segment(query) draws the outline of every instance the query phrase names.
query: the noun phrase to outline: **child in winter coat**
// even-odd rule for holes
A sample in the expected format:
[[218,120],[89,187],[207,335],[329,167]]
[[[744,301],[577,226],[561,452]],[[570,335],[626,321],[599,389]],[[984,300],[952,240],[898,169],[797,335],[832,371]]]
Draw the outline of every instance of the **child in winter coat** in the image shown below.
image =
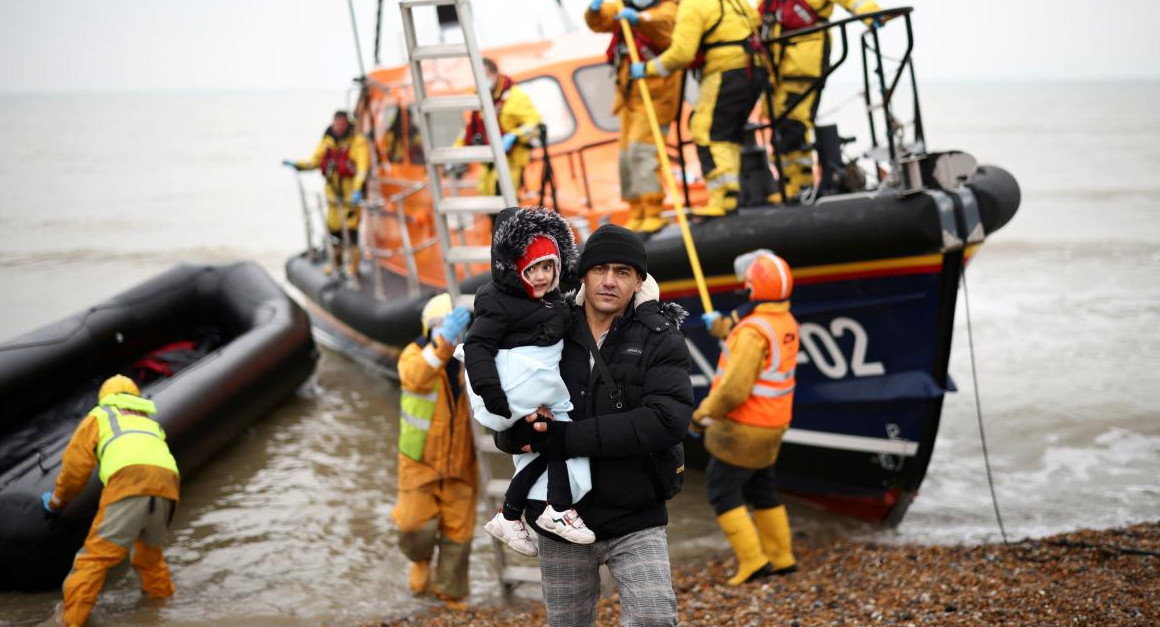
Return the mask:
[[[570,227],[558,214],[542,208],[526,209],[510,208],[498,215],[492,243],[492,281],[478,290],[475,299],[475,319],[462,348],[474,418],[495,431],[504,431],[520,420],[568,420],[567,412],[573,408],[567,389],[559,373],[559,364],[570,317],[559,288],[562,273],[574,273],[579,258]],[[485,530],[520,553],[534,557],[538,551],[521,519],[528,498],[545,501],[549,504],[535,522],[541,528],[573,543],[588,544],[595,541],[595,534],[587,528],[573,506],[592,487],[587,458],[550,461],[535,453],[516,455],[517,470],[506,493],[502,511],[485,525]]]

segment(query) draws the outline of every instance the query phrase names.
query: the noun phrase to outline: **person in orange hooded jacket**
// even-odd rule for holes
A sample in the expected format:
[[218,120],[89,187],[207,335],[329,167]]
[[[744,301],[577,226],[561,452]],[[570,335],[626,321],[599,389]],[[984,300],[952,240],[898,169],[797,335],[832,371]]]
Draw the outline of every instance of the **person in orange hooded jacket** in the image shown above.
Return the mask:
[[[788,307],[794,278],[787,263],[770,251],[762,249],[736,258],[735,268],[751,293],[749,312],[731,327],[721,354],[710,392],[693,415],[693,422],[705,431],[705,447],[712,457],[706,472],[708,498],[739,561],[738,572],[727,583],[737,585],[764,576],[789,573],[796,569],[786,508],[777,497],[774,479],[774,467],[784,435],[791,422],[799,337],[798,324]],[[703,316],[711,330],[720,331],[723,326],[716,311]],[[752,518],[745,505],[753,506]]]
[[51,515],[57,514],[85,488],[95,467],[99,466],[99,477],[104,485],[97,512],[83,546],[76,556],[72,570],[63,584],[65,624],[70,627],[84,625],[104,584],[107,571],[116,566],[132,553],[132,565],[140,576],[143,591],[153,598],[167,598],[175,591],[162,551],[169,523],[179,500],[180,478],[176,463],[167,446],[164,432],[154,418],[157,409],[151,401],[141,398],[137,385],[128,377],[115,375],[104,382],[98,392],[99,404],[81,421],[63,454],[61,470],[53,491],[42,494],[43,507]]
[[470,408],[463,377],[463,366],[451,356],[470,320],[470,312],[464,308],[453,309],[450,295],[443,293],[431,299],[422,311],[423,336],[405,348],[398,362],[401,407],[398,464],[398,501],[391,514],[399,530],[399,547],[410,561],[409,586],[413,594],[420,595],[431,587],[431,561],[437,545],[439,550],[433,587],[435,595],[451,602],[469,595],[469,562],[478,488],[478,474]]

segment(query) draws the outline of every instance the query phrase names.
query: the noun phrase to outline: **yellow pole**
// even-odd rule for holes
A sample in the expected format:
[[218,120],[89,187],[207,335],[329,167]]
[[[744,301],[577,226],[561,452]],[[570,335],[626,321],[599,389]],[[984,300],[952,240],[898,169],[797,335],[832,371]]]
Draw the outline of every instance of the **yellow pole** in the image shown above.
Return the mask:
[[[640,91],[650,125],[660,164],[660,169],[674,206],[689,260],[691,264],[695,281],[704,311],[709,312],[714,310],[702,271],[701,266],[686,216],[686,210],[683,204],[683,197],[679,192],[672,171],[664,138],[661,133],[650,94],[644,78],[636,80]],[[640,62],[639,54],[628,21],[622,18],[620,22],[624,39],[629,52],[630,60],[634,63]],[[623,4],[618,3],[622,9]],[[681,123],[678,119],[675,123]]]

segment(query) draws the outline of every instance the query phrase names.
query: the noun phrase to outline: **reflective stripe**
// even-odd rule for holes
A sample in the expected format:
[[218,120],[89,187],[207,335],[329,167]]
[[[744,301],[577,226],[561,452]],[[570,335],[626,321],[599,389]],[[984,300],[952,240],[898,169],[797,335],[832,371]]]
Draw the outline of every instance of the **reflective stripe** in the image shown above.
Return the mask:
[[859,8],[870,2],[870,0],[857,0],[852,3],[850,8],[851,12],[857,14]]
[[649,61],[646,67],[646,75],[647,73],[647,68],[651,65],[653,70],[656,74],[656,76],[663,77],[667,77],[672,73],[659,60]]
[[428,345],[420,352],[426,362],[433,368],[439,368],[443,366],[443,362],[435,352],[434,349],[434,343]]
[[422,418],[403,411],[401,412],[401,416],[405,422],[414,427],[425,431],[429,430],[432,422],[431,420]]
[[135,429],[126,430],[122,430],[118,421],[116,412],[105,406],[99,407],[104,411],[108,418],[110,428],[113,434],[100,448],[97,455],[98,461],[102,458],[107,447],[114,441],[123,435],[130,434],[142,434],[151,436],[160,439],[160,436],[156,433],[148,431]]
[[774,398],[788,395],[794,393],[794,385],[786,388],[774,388],[762,386],[754,386],[751,395],[768,398]]
[[778,383],[784,382],[795,377],[796,368],[785,372],[763,372],[758,377],[759,381]]
[[739,177],[735,174],[730,173],[721,175],[714,179],[706,182],[706,189],[714,189],[727,184],[735,184],[739,183]]

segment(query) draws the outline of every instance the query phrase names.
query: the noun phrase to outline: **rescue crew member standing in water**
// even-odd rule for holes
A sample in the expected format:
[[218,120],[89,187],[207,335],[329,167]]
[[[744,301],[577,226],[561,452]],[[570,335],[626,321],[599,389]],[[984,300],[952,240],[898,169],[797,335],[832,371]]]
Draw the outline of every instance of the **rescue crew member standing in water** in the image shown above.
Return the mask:
[[103,586],[107,571],[121,563],[132,552],[132,566],[138,572],[144,593],[154,598],[167,598],[175,591],[162,551],[169,525],[179,499],[180,483],[179,471],[166,443],[164,431],[153,418],[156,412],[153,402],[142,398],[136,384],[128,377],[116,375],[103,382],[98,393],[99,404],[81,421],[62,456],[61,470],[53,491],[42,494],[43,507],[49,515],[56,515],[85,488],[95,466],[99,466],[99,475],[103,488],[97,512],[83,546],[76,556],[72,570],[63,584],[65,626],[80,626],[85,623]]
[[331,262],[335,268],[341,268],[342,250],[346,230],[346,240],[353,247],[348,251],[351,275],[357,275],[359,259],[358,230],[361,214],[359,209],[370,166],[370,152],[368,143],[363,135],[356,131],[345,111],[338,111],[311,158],[305,161],[284,160],[283,164],[298,170],[320,169],[325,179],[328,206],[327,225],[332,240],[335,257]]
[[[773,85],[773,113],[777,117],[787,114],[774,131],[781,160],[777,167],[784,181],[787,198],[791,200],[800,194],[802,188],[813,184],[813,132],[821,88],[809,92],[812,84],[829,69],[830,38],[826,29],[776,46],[771,50],[775,65],[771,78]],[[878,11],[880,7],[872,0],[761,0],[757,7],[762,20],[762,38],[768,40],[790,31],[806,28],[829,20],[837,3],[856,15]]]
[[398,457],[398,501],[391,515],[399,528],[399,547],[410,561],[409,586],[412,593],[418,595],[427,591],[431,577],[431,561],[437,544],[439,548],[433,592],[443,600],[456,601],[469,595],[469,559],[474,528],[478,475],[469,402],[466,397],[461,363],[451,357],[470,320],[470,312],[464,308],[453,309],[450,295],[443,293],[429,300],[422,312],[423,336],[405,348],[398,361],[401,392]]
[[[653,60],[669,47],[678,5],[674,0],[630,0],[636,8],[627,7],[617,12],[618,3],[593,0],[585,14],[586,23],[593,32],[613,33],[613,37],[606,53],[608,60],[616,69],[617,77],[613,113],[620,116],[619,169],[622,199],[629,204],[629,217],[626,228],[643,233],[652,233],[664,227],[668,221],[661,217],[665,195],[659,175],[659,160],[643,101],[638,88],[630,79],[630,60],[619,21],[626,18],[632,26],[635,42],[642,59]],[[680,97],[681,73],[673,73],[666,76],[646,79],[662,135],[667,135],[667,127],[675,118]]]
[[[735,269],[750,291],[751,310],[732,328],[719,359],[711,391],[693,415],[694,423],[705,430],[705,446],[711,457],[706,473],[708,498],[738,560],[738,571],[727,583],[735,585],[773,574],[788,574],[796,569],[787,514],[776,493],[774,468],[783,437],[791,421],[799,338],[798,324],[789,310],[793,279],[788,263],[764,248],[735,259]],[[711,329],[720,315],[711,311],[703,316]],[[746,505],[753,507],[752,519]]]
[[655,60],[632,64],[632,78],[671,75],[693,64],[698,52],[703,53],[704,64],[701,69],[700,93],[690,121],[690,128],[710,196],[709,205],[691,209],[692,214],[708,217],[719,217],[736,210],[740,186],[740,154],[744,128],[754,106],[763,92],[768,76],[765,57],[757,40],[758,17],[746,0],[682,0],[679,5],[671,46]]
[[[483,63],[490,88],[500,129],[502,146],[506,154],[514,188],[518,195],[524,167],[529,163],[531,156],[530,142],[542,119],[526,92],[514,84],[511,78],[498,72],[498,67],[492,59],[484,58]],[[488,141],[480,111],[473,111],[462,135],[456,140],[455,145],[486,145]],[[483,168],[478,184],[479,195],[500,195],[496,168],[487,163]]]

